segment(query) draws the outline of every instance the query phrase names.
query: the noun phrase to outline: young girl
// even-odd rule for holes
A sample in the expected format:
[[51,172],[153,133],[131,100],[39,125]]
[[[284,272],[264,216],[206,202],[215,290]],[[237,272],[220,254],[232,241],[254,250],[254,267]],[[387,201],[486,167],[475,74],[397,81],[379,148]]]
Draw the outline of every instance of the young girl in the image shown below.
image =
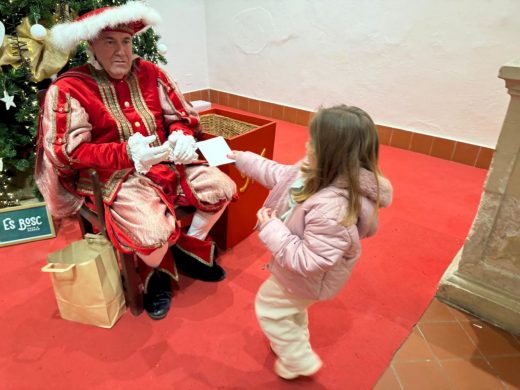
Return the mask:
[[377,209],[391,204],[392,190],[390,182],[382,176],[378,167],[379,144],[377,131],[369,114],[356,107],[342,105],[319,110],[310,123],[306,159],[292,166],[282,165],[249,152],[234,152],[229,157],[236,160],[236,168],[272,191],[257,214],[259,237],[273,255],[269,267],[271,274],[257,292],[255,309],[259,323],[277,357],[274,366],[275,372],[284,379],[293,379],[301,375],[312,375],[320,369],[322,362],[310,345],[307,314],[308,307],[317,301],[333,298],[346,283],[361,252],[360,239],[374,234],[378,226]]

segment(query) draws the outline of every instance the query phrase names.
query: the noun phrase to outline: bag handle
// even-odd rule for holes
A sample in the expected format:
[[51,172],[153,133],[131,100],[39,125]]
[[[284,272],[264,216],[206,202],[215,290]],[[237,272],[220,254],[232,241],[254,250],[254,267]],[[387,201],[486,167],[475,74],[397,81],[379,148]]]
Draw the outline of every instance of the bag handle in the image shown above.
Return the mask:
[[43,272],[50,273],[62,273],[67,272],[74,268],[77,264],[68,264],[67,267],[61,268],[54,268],[54,266],[59,263],[50,263],[41,268],[42,273]]
[[110,244],[110,243],[103,235],[99,234],[86,233],[84,237],[85,240],[87,241],[88,245],[95,245],[106,246]]

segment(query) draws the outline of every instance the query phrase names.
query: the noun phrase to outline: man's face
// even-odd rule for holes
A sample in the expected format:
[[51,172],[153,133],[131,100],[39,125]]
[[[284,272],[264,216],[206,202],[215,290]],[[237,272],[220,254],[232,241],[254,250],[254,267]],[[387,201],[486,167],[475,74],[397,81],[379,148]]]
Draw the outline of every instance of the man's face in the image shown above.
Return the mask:
[[90,43],[90,47],[96,58],[106,72],[114,79],[120,79],[130,72],[132,64],[132,37],[129,33],[107,31],[100,33],[99,37]]

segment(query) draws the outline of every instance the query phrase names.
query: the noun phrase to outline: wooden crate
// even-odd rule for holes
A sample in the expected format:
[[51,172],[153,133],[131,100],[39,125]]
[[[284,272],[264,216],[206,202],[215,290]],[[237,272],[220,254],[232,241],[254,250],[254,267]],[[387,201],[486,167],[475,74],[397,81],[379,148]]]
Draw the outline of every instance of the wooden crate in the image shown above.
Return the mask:
[[[204,133],[203,140],[222,135],[232,150],[243,151],[251,151],[271,159],[273,156],[276,122],[256,117],[215,108],[201,112],[201,125]],[[257,220],[256,213],[263,203],[269,191],[249,178],[243,177],[232,163],[218,167],[234,180],[237,185],[237,190],[239,197],[238,201],[232,202],[213,228],[210,234],[221,249],[229,249],[252,233]]]

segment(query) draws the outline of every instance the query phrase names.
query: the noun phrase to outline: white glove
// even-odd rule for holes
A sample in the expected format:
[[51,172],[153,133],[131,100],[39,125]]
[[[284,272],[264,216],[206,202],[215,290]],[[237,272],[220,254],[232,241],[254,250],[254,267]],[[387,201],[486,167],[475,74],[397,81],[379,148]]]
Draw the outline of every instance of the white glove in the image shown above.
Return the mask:
[[152,166],[168,159],[169,155],[169,146],[165,144],[155,147],[150,147],[150,144],[155,141],[157,135],[153,135],[145,137],[140,133],[134,133],[128,140],[128,148],[135,167],[137,172],[142,174],[146,174]]
[[198,155],[196,152],[197,146],[194,138],[190,135],[186,135],[182,133],[183,132],[179,130],[170,134],[168,138],[168,142],[170,149],[170,154],[169,159],[177,164],[188,164],[197,159]]

